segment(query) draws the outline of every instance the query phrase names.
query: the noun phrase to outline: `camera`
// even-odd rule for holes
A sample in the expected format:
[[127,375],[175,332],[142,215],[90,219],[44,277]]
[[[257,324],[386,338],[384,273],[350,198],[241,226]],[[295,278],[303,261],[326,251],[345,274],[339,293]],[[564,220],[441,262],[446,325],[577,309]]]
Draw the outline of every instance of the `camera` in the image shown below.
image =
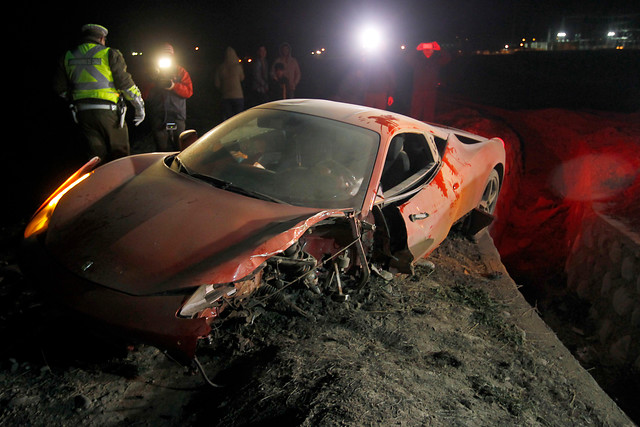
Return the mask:
[[171,78],[169,77],[165,77],[161,75],[158,78],[157,82],[158,86],[164,89],[167,89],[171,87],[172,83],[173,83]]
[[158,61],[158,65],[156,78],[156,82],[158,86],[164,89],[167,89],[171,87],[176,76],[174,74],[175,68],[171,59],[166,57],[161,57]]

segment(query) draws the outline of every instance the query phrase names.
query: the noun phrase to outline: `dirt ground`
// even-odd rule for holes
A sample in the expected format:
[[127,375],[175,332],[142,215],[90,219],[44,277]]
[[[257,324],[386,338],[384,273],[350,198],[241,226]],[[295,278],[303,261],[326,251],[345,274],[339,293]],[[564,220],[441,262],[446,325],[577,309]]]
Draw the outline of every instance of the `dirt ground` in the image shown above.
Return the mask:
[[287,296],[306,316],[284,304],[265,305],[217,326],[211,342],[199,348],[198,359],[206,378],[194,367],[184,368],[153,347],[119,342],[86,329],[84,333],[77,334],[78,323],[57,312],[21,277],[14,251],[21,227],[16,226],[3,229],[2,254],[0,336],[4,344],[0,353],[0,425],[74,425],[95,426],[118,425],[260,425],[273,422],[282,425],[539,425],[543,426],[574,425],[623,426],[633,424],[578,363],[523,298],[503,266],[489,234],[484,231],[473,241],[453,233],[413,275],[400,275],[388,281],[376,276],[359,292],[353,292],[346,303],[294,289]]

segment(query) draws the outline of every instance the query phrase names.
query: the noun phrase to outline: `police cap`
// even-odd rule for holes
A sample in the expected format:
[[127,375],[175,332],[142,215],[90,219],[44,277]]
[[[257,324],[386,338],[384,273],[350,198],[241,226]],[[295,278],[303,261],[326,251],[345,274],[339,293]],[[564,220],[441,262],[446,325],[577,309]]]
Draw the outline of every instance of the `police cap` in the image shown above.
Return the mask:
[[98,38],[102,37],[106,37],[108,34],[108,29],[103,26],[96,24],[84,24],[81,29],[82,34],[90,36],[98,37]]

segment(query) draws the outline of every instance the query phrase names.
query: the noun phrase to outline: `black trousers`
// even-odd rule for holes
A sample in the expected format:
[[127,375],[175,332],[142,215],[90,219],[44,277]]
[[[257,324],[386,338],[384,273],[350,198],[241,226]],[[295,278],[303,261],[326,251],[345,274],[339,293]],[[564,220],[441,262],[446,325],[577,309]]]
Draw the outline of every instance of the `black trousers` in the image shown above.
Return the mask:
[[167,124],[165,121],[158,118],[151,119],[151,124],[153,131],[153,136],[155,144],[155,149],[160,152],[175,151],[179,150],[179,136],[185,129],[186,124],[184,120],[175,120],[175,129],[167,129]]
[[104,163],[130,154],[130,150],[128,128],[125,122],[121,128],[119,124],[119,114],[115,111],[96,109],[78,111],[77,116],[79,126],[81,134],[86,145],[86,149],[88,158],[96,156],[100,157]]

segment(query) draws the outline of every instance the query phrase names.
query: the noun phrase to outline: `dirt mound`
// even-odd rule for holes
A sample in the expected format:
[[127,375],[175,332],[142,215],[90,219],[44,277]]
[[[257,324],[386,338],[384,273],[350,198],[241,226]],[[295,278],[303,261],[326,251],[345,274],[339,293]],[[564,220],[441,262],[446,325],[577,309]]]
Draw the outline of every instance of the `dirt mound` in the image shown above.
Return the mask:
[[521,296],[502,265],[489,236],[485,232],[478,243],[452,234],[412,276],[398,276],[389,282],[375,276],[360,292],[353,292],[345,303],[298,289],[287,294],[288,303],[264,304],[217,325],[211,343],[200,348],[198,359],[208,378],[220,387],[210,386],[196,370],[183,368],[152,347],[116,344],[89,334],[80,336],[72,332],[78,325],[67,325],[69,333],[64,333],[62,320],[23,282],[8,258],[1,285],[4,296],[13,303],[4,307],[0,323],[4,342],[12,343],[0,353],[0,424],[7,425],[110,425],[126,423],[140,425],[245,425],[277,422],[283,425],[377,425],[393,423],[404,425],[562,425],[570,418],[575,424],[624,425],[632,424],[577,363]]

